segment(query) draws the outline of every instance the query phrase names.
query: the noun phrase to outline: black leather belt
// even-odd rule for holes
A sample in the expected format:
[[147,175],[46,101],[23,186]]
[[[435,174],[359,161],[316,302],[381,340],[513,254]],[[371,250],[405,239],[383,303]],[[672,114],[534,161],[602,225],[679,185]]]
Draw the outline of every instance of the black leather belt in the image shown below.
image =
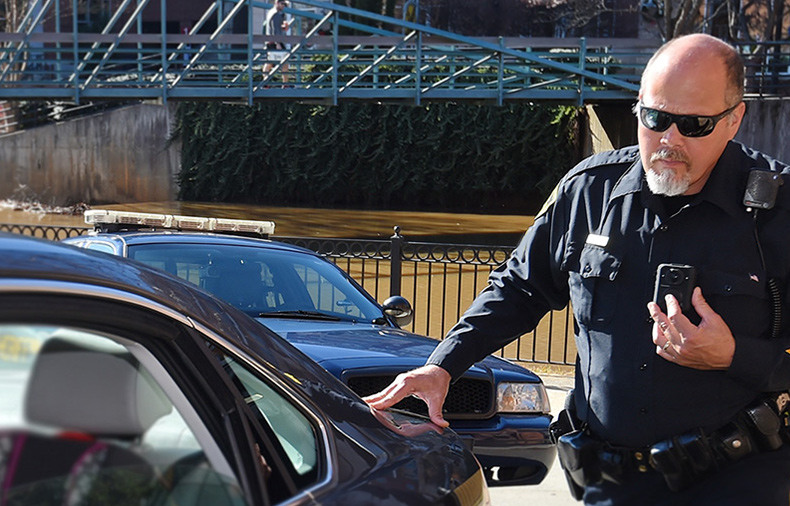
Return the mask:
[[660,441],[649,447],[639,448],[620,447],[595,438],[585,429],[572,431],[556,437],[559,458],[572,489],[574,483],[580,488],[605,480],[617,483],[625,483],[636,474],[656,471],[662,474],[669,488],[676,491],[684,489],[724,466],[755,453],[776,450],[790,440],[785,404],[777,411],[778,398],[774,396],[759,400],[742,411],[731,422],[709,434],[699,429]]

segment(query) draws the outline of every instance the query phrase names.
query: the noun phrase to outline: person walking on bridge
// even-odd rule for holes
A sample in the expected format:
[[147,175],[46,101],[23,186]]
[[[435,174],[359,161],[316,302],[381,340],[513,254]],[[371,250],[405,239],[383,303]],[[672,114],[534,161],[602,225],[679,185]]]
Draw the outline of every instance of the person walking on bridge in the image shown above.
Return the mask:
[[547,312],[572,305],[578,354],[573,394],[553,428],[560,459],[574,497],[590,505],[788,505],[790,494],[790,441],[788,408],[790,375],[790,333],[787,309],[790,302],[790,188],[781,185],[790,174],[788,165],[733,141],[744,115],[744,66],[735,48],[710,35],[696,34],[673,39],[656,51],[643,72],[637,105],[638,145],[595,155],[582,162],[564,176],[509,259],[492,273],[486,286],[422,367],[399,375],[388,388],[365,399],[375,409],[388,408],[411,394],[426,401],[431,419],[443,427],[442,406],[451,382],[475,362],[534,328]]
[[[288,7],[288,0],[275,0],[274,5],[267,11],[264,23],[264,34],[270,36],[277,36],[288,35],[293,18],[289,18],[284,9]],[[269,41],[266,43],[267,57],[267,62],[264,66],[263,73],[266,78],[274,65],[269,61],[280,61],[285,57],[287,45],[280,41]],[[282,75],[282,82],[288,82],[288,64],[284,62],[280,68]]]

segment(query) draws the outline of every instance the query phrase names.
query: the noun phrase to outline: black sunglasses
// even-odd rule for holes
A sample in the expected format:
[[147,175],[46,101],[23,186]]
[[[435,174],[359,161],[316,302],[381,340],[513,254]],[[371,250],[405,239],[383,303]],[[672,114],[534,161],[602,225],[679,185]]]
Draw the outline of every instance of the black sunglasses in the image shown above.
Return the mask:
[[672,123],[676,124],[680,133],[684,136],[689,137],[701,137],[709,135],[715,128],[716,124],[722,119],[732,112],[740,103],[740,102],[717,115],[712,116],[678,115],[655,109],[643,106],[641,103],[637,105],[638,109],[638,115],[642,124],[647,128],[656,132],[664,132],[670,127]]

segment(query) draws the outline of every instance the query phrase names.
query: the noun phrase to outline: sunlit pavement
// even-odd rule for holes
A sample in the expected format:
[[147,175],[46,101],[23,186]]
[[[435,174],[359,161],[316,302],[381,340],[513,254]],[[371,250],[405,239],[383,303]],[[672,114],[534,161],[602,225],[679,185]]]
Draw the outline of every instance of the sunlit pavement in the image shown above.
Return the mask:
[[[552,468],[541,484],[529,486],[503,487],[496,487],[490,488],[490,495],[493,506],[520,506],[529,505],[552,506],[579,506],[583,503],[574,500],[570,495],[564,475],[556,459]],[[565,376],[556,376],[541,374],[549,395],[552,411],[554,417],[561,410],[564,404],[566,393],[572,385],[572,378]]]

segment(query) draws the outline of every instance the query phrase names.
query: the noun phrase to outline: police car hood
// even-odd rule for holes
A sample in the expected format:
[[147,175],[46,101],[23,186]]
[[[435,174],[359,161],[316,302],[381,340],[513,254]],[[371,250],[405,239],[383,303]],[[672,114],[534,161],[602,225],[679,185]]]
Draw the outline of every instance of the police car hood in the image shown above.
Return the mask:
[[[392,327],[367,323],[314,321],[270,318],[259,318],[260,322],[298,348],[336,376],[340,377],[344,371],[352,369],[384,369],[393,371],[406,370],[423,365],[437,344],[436,340]],[[540,381],[536,375],[524,368],[498,357],[488,356],[471,368],[470,373],[487,376],[493,373],[522,381]]]

